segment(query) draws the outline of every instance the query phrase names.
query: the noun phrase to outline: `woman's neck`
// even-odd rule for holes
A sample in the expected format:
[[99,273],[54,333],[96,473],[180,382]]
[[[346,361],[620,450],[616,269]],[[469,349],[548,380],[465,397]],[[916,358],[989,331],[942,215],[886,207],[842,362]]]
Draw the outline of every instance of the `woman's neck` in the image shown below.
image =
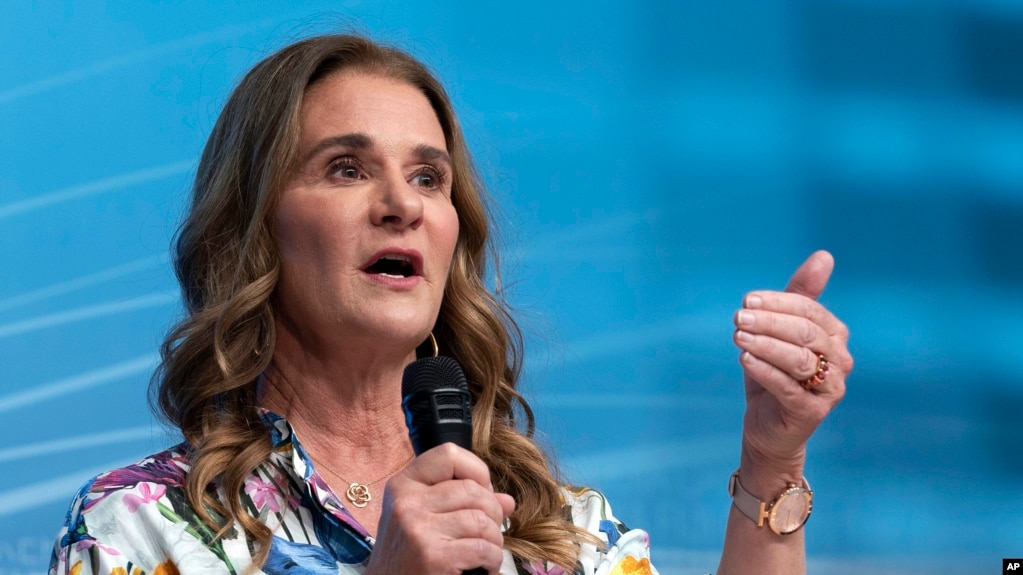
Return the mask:
[[260,405],[287,418],[316,464],[321,461],[351,481],[366,481],[391,469],[412,454],[401,405],[401,378],[405,365],[414,359],[414,354],[393,354],[389,357],[381,353],[356,352],[353,347],[334,350],[330,353],[317,353],[285,332],[278,337],[272,362],[263,375],[259,392]]
[[[372,534],[376,533],[387,478],[402,469],[414,456],[401,407],[401,378],[405,364],[413,359],[414,355],[399,361],[386,361],[364,355],[359,360],[339,352],[326,359],[321,355],[310,353],[294,341],[286,337],[278,340],[273,359],[259,383],[259,405],[283,416],[288,420],[316,468],[356,519]],[[365,507],[358,508],[345,494],[351,483],[367,484],[372,498]]]

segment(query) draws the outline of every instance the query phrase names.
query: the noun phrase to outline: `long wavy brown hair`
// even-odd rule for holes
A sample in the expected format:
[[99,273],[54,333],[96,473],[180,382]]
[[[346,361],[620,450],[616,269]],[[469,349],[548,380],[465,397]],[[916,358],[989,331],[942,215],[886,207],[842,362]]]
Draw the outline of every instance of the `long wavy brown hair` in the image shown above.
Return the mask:
[[[255,66],[234,90],[212,131],[197,169],[190,209],[177,237],[174,263],[188,313],[171,331],[161,349],[163,361],[153,380],[151,394],[155,409],[181,430],[193,450],[186,488],[188,500],[205,523],[223,536],[236,521],[257,544],[254,564],[265,563],[272,532],[243,508],[241,497],[244,481],[272,453],[269,435],[258,415],[256,381],[272,359],[275,343],[274,310],[270,300],[281,272],[272,217],[280,190],[296,164],[300,112],[306,89],[328,76],[350,70],[404,81],[422,91],[433,106],[444,133],[452,163],[452,200],[459,218],[460,232],[434,333],[448,354],[463,366],[474,402],[474,452],[489,466],[495,489],[513,495],[517,504],[504,537],[506,548],[525,561],[550,561],[572,571],[582,544],[600,542],[564,519],[559,484],[544,455],[532,440],[535,419],[529,406],[516,390],[522,358],[522,336],[502,301],[484,286],[488,261],[496,256],[489,239],[489,218],[483,189],[445,89],[421,63],[402,51],[357,36],[329,35],[310,38],[286,47]],[[209,486],[218,486],[223,496],[219,498]]]

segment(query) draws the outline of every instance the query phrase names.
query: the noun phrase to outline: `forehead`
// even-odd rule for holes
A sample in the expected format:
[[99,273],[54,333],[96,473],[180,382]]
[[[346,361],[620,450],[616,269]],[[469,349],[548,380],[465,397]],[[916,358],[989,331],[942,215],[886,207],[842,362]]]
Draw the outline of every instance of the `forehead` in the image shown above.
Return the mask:
[[330,75],[318,81],[307,89],[303,99],[300,116],[300,146],[313,144],[320,139],[346,133],[362,133],[381,144],[410,143],[414,145],[427,144],[446,150],[445,136],[435,111],[426,96],[416,87],[406,82],[388,77],[358,72],[344,72]]

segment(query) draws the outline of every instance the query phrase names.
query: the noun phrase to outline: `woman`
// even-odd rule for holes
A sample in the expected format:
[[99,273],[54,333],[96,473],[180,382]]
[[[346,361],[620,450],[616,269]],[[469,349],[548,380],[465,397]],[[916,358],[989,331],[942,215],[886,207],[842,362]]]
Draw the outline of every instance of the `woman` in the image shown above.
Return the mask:
[[[128,467],[101,475],[83,487],[70,510],[51,565],[51,573],[459,573],[480,567],[489,573],[651,573],[645,534],[618,523],[599,492],[562,488],[531,439],[533,415],[516,391],[521,339],[505,308],[484,288],[489,227],[481,188],[445,91],[421,64],[405,54],[353,36],[322,36],[291,45],[261,62],[240,82],[215,126],[198,167],[191,209],[178,238],[175,264],[189,313],[166,340],[154,395],[162,413],[182,431],[186,442]],[[755,292],[737,316],[748,397],[740,485],[756,495],[801,482],[806,439],[844,392],[844,376],[850,368],[843,326],[813,300],[830,274],[830,255],[814,255],[794,276],[793,293]],[[418,356],[438,349],[464,366],[473,399],[473,452],[445,444],[414,458],[400,405],[402,369]],[[741,572],[747,560],[781,573],[797,572],[803,561],[802,534],[778,536],[732,511],[720,573]]]

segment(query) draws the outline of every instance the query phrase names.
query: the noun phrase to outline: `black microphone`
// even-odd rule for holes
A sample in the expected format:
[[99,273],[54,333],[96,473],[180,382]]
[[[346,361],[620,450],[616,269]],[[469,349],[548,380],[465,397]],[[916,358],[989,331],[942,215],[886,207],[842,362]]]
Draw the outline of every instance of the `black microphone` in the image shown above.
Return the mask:
[[[411,442],[417,456],[430,449],[446,442],[451,442],[468,450],[472,448],[471,398],[465,376],[458,362],[449,357],[439,356],[419,359],[405,367],[402,380],[402,406],[405,414]],[[481,567],[463,571],[463,575],[486,575],[486,570]]]
[[418,455],[445,442],[451,442],[468,450],[472,448],[471,398],[465,376],[458,362],[448,356],[422,358],[405,367],[402,382],[402,404],[414,452]]

